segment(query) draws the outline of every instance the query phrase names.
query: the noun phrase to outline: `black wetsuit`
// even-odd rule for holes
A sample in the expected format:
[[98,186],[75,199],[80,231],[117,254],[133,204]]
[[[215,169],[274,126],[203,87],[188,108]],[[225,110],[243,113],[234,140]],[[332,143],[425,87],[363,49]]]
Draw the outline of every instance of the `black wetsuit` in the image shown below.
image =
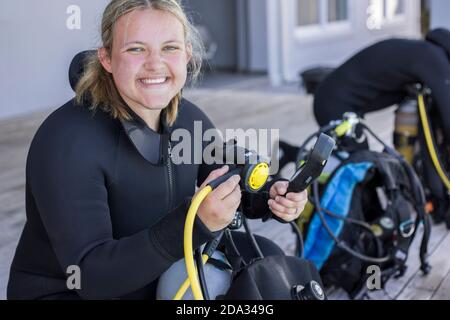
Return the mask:
[[[26,206],[27,220],[12,264],[8,288],[8,299],[80,299],[112,299],[117,298],[154,299],[158,277],[176,261],[183,257],[183,229],[188,206],[195,191],[195,180],[200,184],[215,166],[188,164],[174,165],[170,160],[168,148],[163,149],[161,165],[153,165],[140,155],[125,132],[122,123],[99,109],[94,113],[84,106],[77,106],[72,100],[49,116],[38,131],[30,147],[26,171]],[[194,133],[194,121],[202,121],[203,131],[214,127],[203,112],[190,102],[183,99],[176,123],[171,128],[161,122],[162,131],[158,134],[170,136],[170,132],[178,128],[187,129],[190,133]],[[196,248],[216,236],[197,217],[194,229],[194,244]],[[81,290],[71,291],[66,287],[67,267],[75,264],[81,268]],[[258,210],[263,215],[268,211],[267,192],[260,196],[243,195],[244,202]],[[145,124],[137,115],[133,114],[134,121]]]
[[441,42],[437,44],[430,41],[398,39],[392,39],[379,42],[365,49],[358,53],[333,72],[320,84],[315,93],[314,112],[316,119],[320,126],[326,125],[333,120],[341,119],[343,114],[349,111],[354,112],[362,116],[369,112],[382,109],[399,103],[405,98],[407,85],[419,82],[431,88],[433,98],[437,111],[443,119],[443,128],[447,136],[450,137],[450,63],[449,59],[450,37],[450,32],[442,29],[436,32]]

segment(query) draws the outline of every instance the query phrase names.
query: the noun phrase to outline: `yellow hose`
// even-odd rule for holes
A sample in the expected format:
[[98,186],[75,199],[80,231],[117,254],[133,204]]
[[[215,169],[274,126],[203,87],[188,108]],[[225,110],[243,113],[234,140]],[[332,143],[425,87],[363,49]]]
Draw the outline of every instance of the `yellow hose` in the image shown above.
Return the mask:
[[[184,295],[190,284],[193,294],[195,300],[204,300],[204,299],[197,275],[196,267],[194,262],[193,243],[192,241],[193,237],[193,229],[196,215],[199,207],[208,194],[213,191],[212,185],[208,185],[198,192],[193,198],[187,214],[184,231],[184,253],[187,273],[188,277],[182,285],[172,300],[180,300]],[[269,176],[268,164],[261,163],[254,168],[250,175],[248,184],[255,188],[255,189],[260,188],[266,183]],[[202,255],[203,264],[205,264],[209,258],[207,255]]]
[[450,189],[450,182],[447,176],[440,163],[437,152],[436,152],[431,133],[430,127],[427,116],[426,111],[424,99],[423,95],[418,95],[418,101],[420,116],[423,128],[427,146],[430,155],[435,168],[439,176],[444,184],[449,191]]
[[[181,300],[190,286],[190,282],[189,278],[187,278],[178,291],[174,297],[173,300]],[[203,264],[206,264],[207,260],[208,262],[209,256],[205,254],[203,255],[202,256]]]
[[[193,230],[195,219],[199,206],[209,193],[213,190],[211,186],[207,186],[199,191],[197,195],[193,199],[187,215],[184,231],[184,253],[185,257],[186,269],[188,275],[188,279],[191,285],[192,290],[195,300],[204,300],[203,296],[197,276],[197,272],[194,261],[193,244],[192,240],[193,236]],[[184,283],[182,287],[183,289]]]

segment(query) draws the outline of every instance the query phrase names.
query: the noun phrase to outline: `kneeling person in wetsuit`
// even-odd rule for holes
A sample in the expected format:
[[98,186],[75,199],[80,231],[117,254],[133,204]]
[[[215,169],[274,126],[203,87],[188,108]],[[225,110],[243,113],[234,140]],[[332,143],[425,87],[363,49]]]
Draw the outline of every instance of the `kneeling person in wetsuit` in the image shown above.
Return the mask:
[[[445,158],[449,157],[447,153],[450,149],[450,31],[445,29],[435,29],[428,33],[425,40],[391,39],[379,42],[362,50],[326,77],[316,90],[314,104],[314,115],[319,125],[323,126],[334,120],[342,119],[344,112],[353,112],[362,117],[367,113],[386,108],[401,103],[408,95],[407,90],[408,86],[419,83],[431,89],[432,103],[430,113],[434,116],[433,123],[443,134],[441,149]],[[445,218],[450,228],[450,202],[446,191],[436,173],[427,149],[423,134],[419,134],[423,174],[422,176],[430,194],[430,198],[434,204],[435,218],[439,221]]]
[[[399,103],[405,98],[407,86],[416,83],[421,83],[431,89],[434,106],[442,119],[450,119],[450,31],[445,29],[437,29],[430,32],[424,40],[392,39],[379,42],[362,50],[330,74],[318,87],[315,93],[314,106],[314,113],[316,120],[321,127],[333,120],[341,119],[345,112],[354,112],[362,117],[367,113],[383,109]],[[450,139],[450,122],[445,120],[442,124],[446,137]]]

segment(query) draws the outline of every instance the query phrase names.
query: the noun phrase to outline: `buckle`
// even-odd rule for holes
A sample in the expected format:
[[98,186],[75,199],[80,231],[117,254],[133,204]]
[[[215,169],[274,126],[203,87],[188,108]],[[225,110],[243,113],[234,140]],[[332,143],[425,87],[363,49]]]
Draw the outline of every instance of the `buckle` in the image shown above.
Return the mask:
[[411,237],[415,230],[415,224],[413,220],[411,219],[410,219],[400,223],[399,228],[400,233],[403,238],[407,238]]

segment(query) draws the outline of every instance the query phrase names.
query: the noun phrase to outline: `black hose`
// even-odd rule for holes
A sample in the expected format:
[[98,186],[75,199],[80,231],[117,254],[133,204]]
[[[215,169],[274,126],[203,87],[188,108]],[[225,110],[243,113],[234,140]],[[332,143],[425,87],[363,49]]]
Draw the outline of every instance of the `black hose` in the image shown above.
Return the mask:
[[215,239],[207,243],[203,251],[203,255],[205,255],[205,253],[208,257],[212,257],[213,254],[216,250],[220,243],[223,236],[224,232],[221,232]]
[[304,257],[304,246],[303,237],[302,233],[300,229],[295,221],[291,221],[290,224],[293,230],[297,237],[297,246],[296,250],[297,252],[297,256],[303,259]]
[[320,205],[318,186],[318,182],[314,182],[313,185],[314,204],[320,219],[327,232],[339,248],[345,251],[355,257],[363,261],[371,263],[380,264],[387,262],[392,258],[388,255],[380,258],[378,258],[367,256],[356,251],[347,246],[344,242],[338,239],[334,234],[330,228],[323,215],[322,209]]
[[331,217],[335,219],[339,219],[345,221],[343,222],[348,223],[359,227],[364,231],[371,236],[376,245],[377,253],[377,257],[380,257],[383,251],[383,244],[382,244],[380,239],[375,235],[372,229],[369,224],[363,221],[358,220],[341,216],[334,213],[328,210],[322,208],[322,213],[323,211],[326,215]]
[[225,232],[225,236],[228,244],[230,245],[234,255],[236,256],[234,257],[240,257],[241,261],[244,266],[248,265],[247,264],[242,257],[233,240],[231,232],[229,229],[227,229],[223,232]]
[[363,221],[358,220],[351,218],[344,217],[336,214],[326,209],[322,208],[322,212],[323,212],[327,215],[335,219],[343,220],[346,224],[347,223],[358,226],[359,227],[366,231],[373,239],[376,244],[377,252],[378,256],[380,256],[382,252],[382,244],[380,240],[374,233],[370,225],[367,223]]
[[202,256],[202,252],[200,248],[197,248],[195,252],[195,257],[198,273],[200,285],[204,299],[205,300],[210,300],[209,294],[206,281]]
[[248,224],[247,220],[244,215],[243,218],[242,216],[244,228],[246,231],[247,236],[255,252],[259,258],[264,258],[264,256],[250,228]]

